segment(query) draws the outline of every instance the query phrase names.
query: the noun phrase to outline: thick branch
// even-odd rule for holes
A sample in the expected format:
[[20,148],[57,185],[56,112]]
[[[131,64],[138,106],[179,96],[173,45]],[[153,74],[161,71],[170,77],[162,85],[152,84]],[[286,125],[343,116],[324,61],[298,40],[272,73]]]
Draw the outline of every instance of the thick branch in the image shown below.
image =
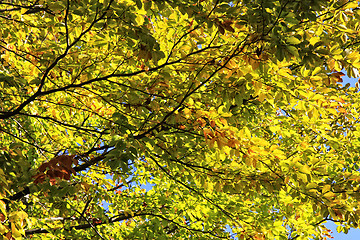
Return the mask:
[[[72,226],[69,228],[59,228],[61,227],[51,229],[51,232],[58,230],[64,229],[65,230],[70,231],[74,229],[76,230],[87,229],[91,228],[95,226],[107,224],[117,222],[124,220],[130,219],[137,216],[148,215],[144,213],[140,213],[132,216],[129,214],[130,215],[125,215],[125,214],[110,220],[106,222],[97,223],[89,224],[84,224],[73,226]],[[46,229],[42,228],[36,228],[38,229],[33,229],[25,230],[25,235],[29,235],[43,233],[50,233],[50,231]]]

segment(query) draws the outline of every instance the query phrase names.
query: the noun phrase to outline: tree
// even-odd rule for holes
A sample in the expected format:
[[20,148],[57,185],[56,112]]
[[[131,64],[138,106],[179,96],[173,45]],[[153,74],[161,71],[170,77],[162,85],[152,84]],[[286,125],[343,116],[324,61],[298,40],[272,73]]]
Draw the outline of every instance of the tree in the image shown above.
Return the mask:
[[0,233],[4,239],[210,239],[237,237],[241,239],[327,239],[330,231],[323,225],[327,220],[339,223],[338,232],[359,226],[360,177],[358,160],[360,143],[359,102],[358,89],[340,85],[345,72],[351,77],[359,77],[360,59],[359,44],[360,14],[358,1],[312,0],[229,1],[223,0],[121,0],[5,0],[0,2],[0,47],[1,51],[0,74],[0,138]]

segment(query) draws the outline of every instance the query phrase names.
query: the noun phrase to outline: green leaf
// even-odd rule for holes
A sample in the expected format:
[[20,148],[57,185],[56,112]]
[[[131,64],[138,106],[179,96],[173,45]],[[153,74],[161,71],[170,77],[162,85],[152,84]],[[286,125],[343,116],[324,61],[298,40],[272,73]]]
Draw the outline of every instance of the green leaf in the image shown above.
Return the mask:
[[296,47],[287,45],[286,48],[289,53],[294,56],[297,57],[299,56],[298,49]]
[[135,0],[136,4],[136,5],[138,8],[139,9],[143,8],[142,7],[142,1],[140,0]]
[[290,37],[286,39],[287,43],[294,45],[297,45],[301,43],[301,41],[297,38],[293,36]]

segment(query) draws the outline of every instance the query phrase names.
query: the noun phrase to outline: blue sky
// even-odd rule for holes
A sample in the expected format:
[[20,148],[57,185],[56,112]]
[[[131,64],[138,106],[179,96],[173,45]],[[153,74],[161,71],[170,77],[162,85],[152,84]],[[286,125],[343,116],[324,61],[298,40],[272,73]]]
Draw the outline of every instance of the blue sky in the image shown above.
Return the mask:
[[348,233],[349,234],[339,233],[336,230],[337,225],[331,222],[329,222],[325,224],[331,231],[332,229],[332,236],[334,237],[333,240],[359,240],[360,238],[360,229],[350,229]]
[[[329,222],[325,224],[333,233],[332,234],[333,238],[334,236],[333,240],[360,240],[360,229],[350,229],[348,233],[348,234],[341,233],[337,233],[336,229],[337,225],[331,222]],[[355,87],[355,82],[356,84],[357,80],[356,78],[349,78],[344,76],[343,79],[343,85],[347,84],[345,83],[350,83],[351,85],[351,87]]]

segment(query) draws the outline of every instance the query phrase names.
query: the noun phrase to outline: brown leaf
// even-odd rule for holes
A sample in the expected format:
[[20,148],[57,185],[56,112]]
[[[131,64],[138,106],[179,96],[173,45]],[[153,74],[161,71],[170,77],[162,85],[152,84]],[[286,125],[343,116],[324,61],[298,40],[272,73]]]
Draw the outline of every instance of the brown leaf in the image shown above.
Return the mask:
[[32,177],[35,178],[34,183],[34,184],[43,183],[45,179],[45,176],[47,176],[43,173],[39,173],[41,174],[38,174]]
[[3,222],[7,219],[6,218],[4,214],[2,213],[0,213],[0,221]]
[[50,181],[50,185],[52,185],[52,186],[56,184],[56,179],[55,178],[51,178]]
[[222,25],[225,26],[229,26],[234,22],[231,20],[227,20],[223,22]]
[[222,26],[218,26],[218,29],[221,34],[224,34],[225,32],[224,28]]
[[331,76],[336,78],[337,80],[337,82],[343,82],[342,77],[346,75],[345,74],[341,72],[334,72],[336,73],[332,73]]
[[49,163],[44,163],[40,165],[38,169],[39,172],[45,172],[45,170],[49,167]]
[[235,32],[234,28],[230,27],[232,26],[226,25],[222,25],[226,30],[231,32],[234,33]]

